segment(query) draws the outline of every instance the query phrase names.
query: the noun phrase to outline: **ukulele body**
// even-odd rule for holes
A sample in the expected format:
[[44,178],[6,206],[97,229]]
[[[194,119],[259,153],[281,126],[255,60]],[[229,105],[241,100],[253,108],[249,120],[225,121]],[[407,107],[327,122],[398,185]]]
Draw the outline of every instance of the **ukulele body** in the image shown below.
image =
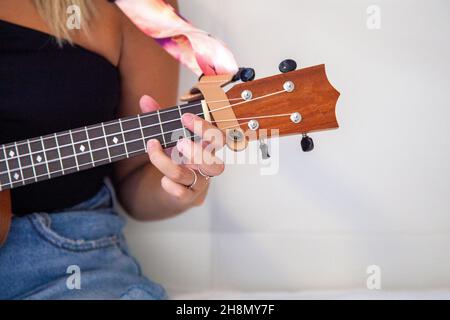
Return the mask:
[[0,192],[0,247],[6,241],[8,234],[12,218],[12,216],[10,190],[5,190]]

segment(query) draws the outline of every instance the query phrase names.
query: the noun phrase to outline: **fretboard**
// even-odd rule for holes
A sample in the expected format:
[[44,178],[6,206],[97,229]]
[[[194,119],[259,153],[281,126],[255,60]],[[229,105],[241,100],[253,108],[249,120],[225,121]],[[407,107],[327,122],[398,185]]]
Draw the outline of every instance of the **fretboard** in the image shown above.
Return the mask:
[[203,117],[203,111],[200,102],[195,102],[150,113],[133,116],[89,126],[6,144],[0,146],[0,190],[10,189],[93,168],[143,154],[146,152],[146,142],[151,139],[158,139],[164,148],[174,147],[180,138],[194,138],[194,134],[182,126],[181,117],[183,113],[193,113]]

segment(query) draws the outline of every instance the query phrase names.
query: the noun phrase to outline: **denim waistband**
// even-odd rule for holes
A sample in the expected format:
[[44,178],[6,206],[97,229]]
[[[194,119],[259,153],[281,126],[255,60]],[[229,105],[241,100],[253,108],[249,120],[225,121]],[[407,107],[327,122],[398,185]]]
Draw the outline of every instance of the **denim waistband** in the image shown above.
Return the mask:
[[78,211],[89,210],[107,209],[113,207],[113,199],[111,187],[106,184],[104,184],[100,189],[93,197],[74,206],[65,209],[60,212]]

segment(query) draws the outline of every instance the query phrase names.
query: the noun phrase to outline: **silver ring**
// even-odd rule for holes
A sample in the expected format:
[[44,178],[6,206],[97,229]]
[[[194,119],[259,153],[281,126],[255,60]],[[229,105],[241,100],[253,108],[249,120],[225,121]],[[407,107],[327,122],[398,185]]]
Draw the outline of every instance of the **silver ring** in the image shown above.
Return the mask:
[[200,166],[198,166],[197,170],[200,174],[202,176],[206,179],[207,182],[210,178],[214,177],[209,175],[208,175],[202,172],[200,168]]
[[194,179],[194,181],[189,185],[185,187],[188,189],[193,189],[193,188],[197,182],[198,180],[198,176],[196,172],[194,172],[196,171],[190,168],[187,168],[193,173]]

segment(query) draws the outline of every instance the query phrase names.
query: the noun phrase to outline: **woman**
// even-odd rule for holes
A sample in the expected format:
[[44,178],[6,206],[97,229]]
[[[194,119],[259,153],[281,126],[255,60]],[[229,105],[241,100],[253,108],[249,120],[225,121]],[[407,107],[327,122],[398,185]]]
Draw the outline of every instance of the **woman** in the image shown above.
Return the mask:
[[[118,199],[124,208],[133,218],[144,221],[169,218],[203,202],[208,188],[208,178],[222,173],[224,168],[222,163],[198,143],[182,139],[176,147],[189,161],[196,154],[201,154],[214,161],[196,166],[178,165],[168,157],[157,140],[150,140],[147,145],[148,155],[119,162],[113,166],[104,166],[11,190],[14,216],[8,240],[0,250],[0,299],[58,299],[62,298],[157,299],[167,298],[164,289],[143,276],[137,263],[129,254],[122,234],[123,220],[114,212],[110,187],[105,186],[104,179],[110,177]],[[178,66],[163,50],[135,27],[115,5],[105,0],[1,0],[0,6],[0,143],[6,143],[98,123],[119,117],[157,110],[158,104],[148,94],[165,106],[175,105],[177,86]],[[67,8],[72,2],[79,5],[84,20],[81,30],[66,30]],[[194,126],[217,131],[211,124],[192,114],[185,114],[182,119],[184,126],[207,140]]]

